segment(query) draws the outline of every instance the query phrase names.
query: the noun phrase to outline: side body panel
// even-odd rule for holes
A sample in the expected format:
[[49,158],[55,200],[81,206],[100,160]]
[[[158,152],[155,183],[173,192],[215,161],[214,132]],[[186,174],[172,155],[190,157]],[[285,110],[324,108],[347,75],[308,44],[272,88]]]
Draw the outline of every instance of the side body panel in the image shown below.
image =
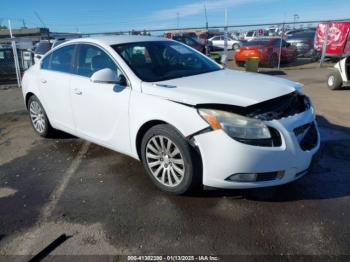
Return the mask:
[[141,127],[146,123],[153,120],[157,120],[165,122],[175,127],[182,135],[186,137],[209,126],[199,115],[195,108],[178,103],[155,96],[145,94],[138,92],[132,92],[130,100],[130,113],[129,111],[130,127],[131,151],[133,157],[138,158],[136,146],[136,140],[137,134]]

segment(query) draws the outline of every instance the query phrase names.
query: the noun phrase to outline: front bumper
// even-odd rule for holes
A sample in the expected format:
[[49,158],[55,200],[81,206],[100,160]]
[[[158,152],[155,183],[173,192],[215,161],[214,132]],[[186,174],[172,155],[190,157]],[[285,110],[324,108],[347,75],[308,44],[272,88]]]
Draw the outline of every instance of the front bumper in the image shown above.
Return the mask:
[[[198,147],[202,156],[203,170],[203,185],[212,187],[232,189],[237,188],[252,188],[274,186],[284,184],[300,178],[305,174],[311,163],[313,155],[317,152],[320,146],[320,137],[314,115],[313,108],[300,114],[276,120],[266,122],[267,125],[274,128],[280,132],[282,143],[280,147],[265,147],[248,145],[237,141],[228,136],[224,131],[218,130],[198,135],[194,137],[195,143]],[[314,147],[309,150],[302,149],[294,132],[294,129],[310,123],[314,123],[316,128],[317,142]],[[256,182],[235,182],[225,180],[230,176],[234,174],[251,173],[260,173],[279,172],[284,171],[283,177],[272,180]]]

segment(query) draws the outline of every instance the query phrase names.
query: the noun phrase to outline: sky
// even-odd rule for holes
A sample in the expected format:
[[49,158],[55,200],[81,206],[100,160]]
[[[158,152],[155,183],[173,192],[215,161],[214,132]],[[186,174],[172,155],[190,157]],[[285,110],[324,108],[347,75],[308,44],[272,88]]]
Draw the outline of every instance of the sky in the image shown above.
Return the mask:
[[0,12],[0,24],[7,25],[9,18],[14,28],[20,27],[24,24],[28,27],[49,27],[52,32],[81,32],[86,33],[120,31],[151,29],[205,26],[205,17],[204,6],[206,6],[209,26],[217,26],[224,25],[225,21],[224,13],[227,8],[228,25],[254,24],[259,23],[292,22],[294,14],[298,14],[300,21],[311,20],[342,19],[350,18],[350,0],[344,0],[192,0],[107,0],[62,0],[58,1],[52,0],[13,0],[2,2]]

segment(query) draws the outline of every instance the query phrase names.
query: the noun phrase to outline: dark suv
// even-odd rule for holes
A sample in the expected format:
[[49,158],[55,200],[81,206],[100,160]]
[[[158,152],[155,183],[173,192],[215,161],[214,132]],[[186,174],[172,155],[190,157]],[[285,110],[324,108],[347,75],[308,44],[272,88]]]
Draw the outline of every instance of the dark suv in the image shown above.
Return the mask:
[[295,32],[295,33],[288,36],[287,41],[289,43],[297,48],[298,56],[312,58],[316,60],[319,55],[317,51],[314,48],[315,30],[307,30],[303,31]]

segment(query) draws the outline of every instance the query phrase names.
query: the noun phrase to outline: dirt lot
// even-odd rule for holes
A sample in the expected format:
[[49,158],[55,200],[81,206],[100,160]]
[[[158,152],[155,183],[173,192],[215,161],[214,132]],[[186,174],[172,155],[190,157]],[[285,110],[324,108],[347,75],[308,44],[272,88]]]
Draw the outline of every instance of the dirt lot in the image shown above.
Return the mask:
[[330,91],[325,86],[326,69],[307,69],[302,70],[286,70],[284,75],[276,74],[305,84],[304,92],[311,96],[317,112],[322,135],[322,148],[311,173],[296,182],[282,187],[254,190],[208,191],[192,196],[170,196],[158,191],[146,176],[140,163],[130,158],[79,139],[67,136],[60,139],[43,139],[38,137],[32,129],[23,106],[19,89],[0,90],[0,255],[35,255],[63,233],[70,237],[50,254],[232,254],[274,255],[285,254],[331,255],[350,254],[350,90]]

